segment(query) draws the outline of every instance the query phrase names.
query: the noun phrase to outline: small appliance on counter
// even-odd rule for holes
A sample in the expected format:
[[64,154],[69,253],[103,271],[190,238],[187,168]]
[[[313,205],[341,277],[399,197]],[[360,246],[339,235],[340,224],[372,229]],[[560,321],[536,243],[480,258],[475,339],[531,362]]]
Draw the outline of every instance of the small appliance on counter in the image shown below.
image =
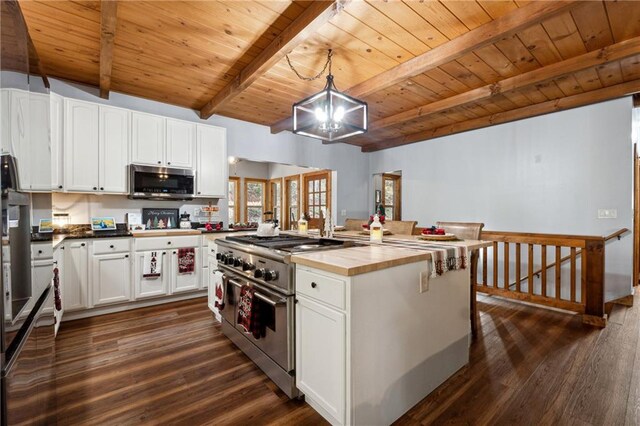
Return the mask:
[[180,215],[180,229],[192,229],[190,218],[190,214],[189,214],[185,212]]

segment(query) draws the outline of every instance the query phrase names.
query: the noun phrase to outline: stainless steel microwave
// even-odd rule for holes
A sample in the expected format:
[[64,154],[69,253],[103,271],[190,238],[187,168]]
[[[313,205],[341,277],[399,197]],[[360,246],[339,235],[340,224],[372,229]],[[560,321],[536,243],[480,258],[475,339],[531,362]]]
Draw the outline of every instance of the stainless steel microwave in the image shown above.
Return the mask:
[[193,170],[139,165],[130,165],[130,191],[129,198],[136,199],[171,199],[188,200],[194,198],[194,181],[195,175]]

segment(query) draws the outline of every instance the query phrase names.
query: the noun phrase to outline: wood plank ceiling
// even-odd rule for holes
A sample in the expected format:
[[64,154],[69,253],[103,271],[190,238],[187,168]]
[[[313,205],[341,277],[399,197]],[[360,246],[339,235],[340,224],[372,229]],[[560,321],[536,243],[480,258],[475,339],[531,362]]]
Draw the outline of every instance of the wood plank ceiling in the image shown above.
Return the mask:
[[[276,61],[231,97],[227,97],[215,110],[217,114],[270,126],[275,133],[283,128],[291,111],[292,103],[323,88],[324,78],[311,82],[299,80],[282,57],[287,51],[293,64],[303,73],[311,76],[322,68],[329,48],[334,50],[333,72],[338,90],[357,90],[367,87],[362,98],[369,103],[371,129],[366,135],[346,140],[368,152],[617,97],[640,91],[640,1],[574,1],[547,3],[518,0],[438,1],[350,1],[330,16],[294,46],[283,46]],[[275,37],[291,31],[311,2],[267,1],[118,1],[110,80],[111,90],[200,110],[223,90],[229,90],[242,71],[263,52],[282,42]],[[19,1],[41,61],[49,75],[96,86],[100,85],[101,5],[99,1]],[[441,62],[423,63],[433,57],[451,59]],[[422,61],[422,69],[408,65]],[[386,79],[389,74],[403,78]]]

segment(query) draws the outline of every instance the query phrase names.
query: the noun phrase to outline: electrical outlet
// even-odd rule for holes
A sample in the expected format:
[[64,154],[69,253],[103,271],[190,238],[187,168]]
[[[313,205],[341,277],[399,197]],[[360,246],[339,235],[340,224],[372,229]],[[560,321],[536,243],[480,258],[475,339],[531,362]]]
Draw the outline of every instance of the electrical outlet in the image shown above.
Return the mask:
[[598,219],[613,219],[617,218],[617,209],[598,209]]
[[347,215],[347,211],[346,209],[342,209],[341,211],[341,215],[342,217],[346,217]]
[[426,270],[420,273],[420,281],[419,292],[422,293],[427,292],[429,289],[429,272],[430,271]]

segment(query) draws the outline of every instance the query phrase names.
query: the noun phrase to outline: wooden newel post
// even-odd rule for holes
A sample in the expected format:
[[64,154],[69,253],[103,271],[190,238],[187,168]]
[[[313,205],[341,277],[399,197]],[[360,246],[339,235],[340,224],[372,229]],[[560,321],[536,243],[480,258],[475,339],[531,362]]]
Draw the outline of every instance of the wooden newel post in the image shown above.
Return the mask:
[[604,309],[604,293],[605,271],[605,244],[604,239],[596,239],[592,240],[587,240],[583,254],[583,267],[582,274],[584,295],[583,299],[585,303],[585,312],[583,316],[583,322],[589,324],[602,327],[606,326],[606,317]]

